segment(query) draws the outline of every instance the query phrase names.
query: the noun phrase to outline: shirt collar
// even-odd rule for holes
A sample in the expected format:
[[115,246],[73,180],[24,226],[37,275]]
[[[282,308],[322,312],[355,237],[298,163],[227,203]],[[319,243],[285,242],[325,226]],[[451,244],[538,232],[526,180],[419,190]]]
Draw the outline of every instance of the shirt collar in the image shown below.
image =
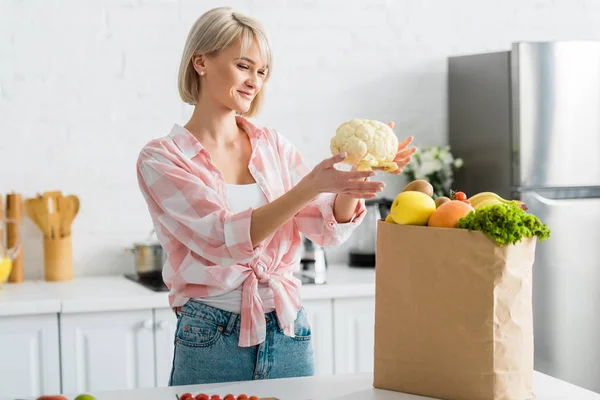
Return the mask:
[[[191,159],[204,149],[200,142],[184,127],[178,124],[174,124],[170,133],[169,136],[180,150],[186,157]],[[264,130],[259,128],[247,119],[247,118],[237,115],[236,120],[237,125],[244,129],[252,140],[259,137],[265,133]]]

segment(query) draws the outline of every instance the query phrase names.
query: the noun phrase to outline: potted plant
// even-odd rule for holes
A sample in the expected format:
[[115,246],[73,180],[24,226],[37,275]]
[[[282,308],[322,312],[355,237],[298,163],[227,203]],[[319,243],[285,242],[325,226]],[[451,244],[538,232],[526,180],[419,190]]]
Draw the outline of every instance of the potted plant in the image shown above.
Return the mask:
[[428,181],[433,187],[434,191],[434,198],[441,196],[451,197],[452,193],[452,186],[454,179],[454,173],[463,166],[463,160],[460,158],[454,158],[450,150],[450,146],[447,145],[442,147],[438,146],[432,146],[418,147],[412,157],[411,162],[402,170],[410,181],[421,179]]

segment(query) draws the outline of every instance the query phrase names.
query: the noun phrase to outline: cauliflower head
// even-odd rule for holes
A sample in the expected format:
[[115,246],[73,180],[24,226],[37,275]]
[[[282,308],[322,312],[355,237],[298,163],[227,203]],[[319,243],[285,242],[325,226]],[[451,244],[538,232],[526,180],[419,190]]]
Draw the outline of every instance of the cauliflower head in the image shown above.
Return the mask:
[[387,172],[396,171],[398,167],[394,160],[397,152],[398,144],[398,140],[392,129],[386,124],[380,121],[363,119],[353,119],[340,125],[336,130],[336,134],[330,141],[330,148],[333,155],[343,152],[347,152],[347,157],[343,162],[357,167],[358,171],[365,171],[372,170],[373,167],[382,167]]

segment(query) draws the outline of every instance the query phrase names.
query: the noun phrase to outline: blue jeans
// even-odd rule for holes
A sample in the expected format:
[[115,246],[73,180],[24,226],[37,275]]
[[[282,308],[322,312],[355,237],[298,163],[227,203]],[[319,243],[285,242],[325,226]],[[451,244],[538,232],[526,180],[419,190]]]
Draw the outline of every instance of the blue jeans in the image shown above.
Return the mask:
[[314,361],[310,328],[304,308],[300,309],[295,324],[295,338],[287,337],[281,329],[275,312],[265,314],[266,326],[266,338],[263,343],[250,347],[238,347],[240,320],[240,315],[215,308],[190,299],[182,308],[178,316],[175,338],[175,348],[169,386],[294,377],[314,375]]

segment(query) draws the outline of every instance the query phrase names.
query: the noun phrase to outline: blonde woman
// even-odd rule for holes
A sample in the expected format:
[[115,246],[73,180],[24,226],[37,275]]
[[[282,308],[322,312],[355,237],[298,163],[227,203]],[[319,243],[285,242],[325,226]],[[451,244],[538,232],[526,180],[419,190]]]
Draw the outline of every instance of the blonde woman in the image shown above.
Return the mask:
[[[310,170],[292,144],[273,129],[257,127],[246,118],[256,114],[263,99],[263,88],[272,72],[271,46],[260,23],[229,8],[218,8],[206,12],[193,24],[184,48],[179,74],[179,92],[183,101],[195,106],[190,120],[183,126],[175,124],[169,135],[151,141],[142,149],[137,162],[138,180],[160,241],[169,257],[162,271],[164,280],[170,290],[169,301],[177,316],[174,360],[169,385],[180,385],[313,375],[314,370],[310,328],[300,298],[300,282],[292,275],[297,267],[302,233],[321,246],[335,246],[344,242],[365,217],[364,199],[375,197],[384,184],[367,180],[374,172],[340,171],[333,166],[343,160],[343,154],[326,159]],[[408,161],[408,153],[399,149],[397,161],[402,168]]]

